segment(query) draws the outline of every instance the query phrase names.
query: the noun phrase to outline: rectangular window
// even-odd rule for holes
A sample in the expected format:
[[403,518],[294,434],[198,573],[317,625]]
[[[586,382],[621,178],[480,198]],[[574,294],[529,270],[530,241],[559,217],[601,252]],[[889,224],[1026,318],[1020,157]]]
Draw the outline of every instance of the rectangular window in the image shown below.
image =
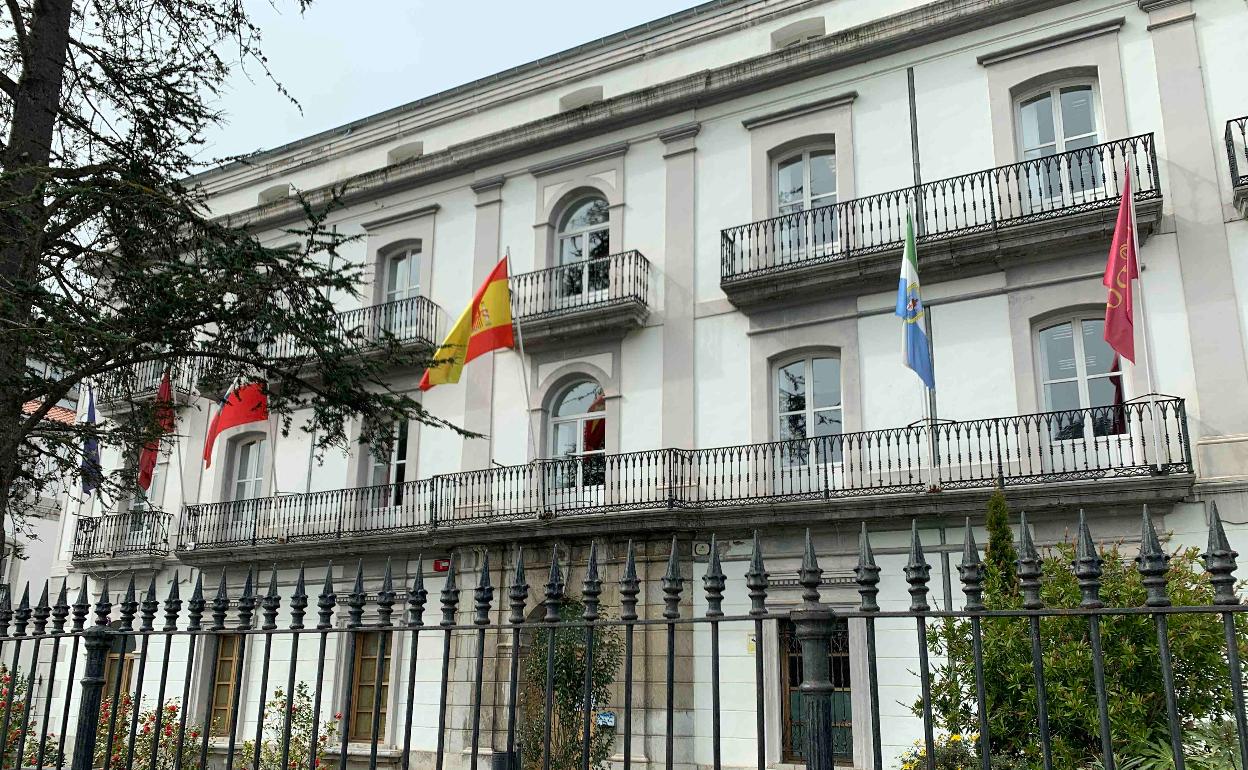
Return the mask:
[[241,639],[240,635],[222,635],[217,637],[216,671],[212,684],[212,716],[209,733],[212,737],[227,737],[233,730],[234,725],[231,720],[232,706],[235,695],[234,685],[236,677],[237,667],[241,665],[239,653],[239,644]]
[[[796,636],[794,623],[783,619],[778,626],[781,697],[781,746],[783,761],[804,764],[805,737],[800,688],[804,673],[801,648]],[[834,758],[838,765],[851,763],[853,755],[851,689],[848,627],[846,619],[836,619],[829,650],[829,675],[833,687],[831,732]]]
[[[392,641],[386,632],[364,632],[357,635],[352,692],[352,707],[350,731],[350,741],[370,741],[372,736],[373,707],[376,694],[380,688],[380,715],[378,731],[378,739],[385,735],[388,691]],[[387,640],[384,658],[380,657],[383,634]]]
[[105,662],[103,698],[107,700],[111,700],[117,686],[117,676],[121,675],[121,691],[123,695],[131,689],[133,665],[135,658],[134,654],[114,653],[109,653]]

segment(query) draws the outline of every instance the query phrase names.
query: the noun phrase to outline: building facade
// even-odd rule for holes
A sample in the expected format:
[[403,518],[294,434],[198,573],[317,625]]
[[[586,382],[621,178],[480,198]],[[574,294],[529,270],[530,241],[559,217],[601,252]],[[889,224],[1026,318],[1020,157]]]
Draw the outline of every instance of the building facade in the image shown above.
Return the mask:
[[[238,589],[251,567],[273,568],[288,587],[301,563],[349,581],[358,559],[374,591],[389,559],[397,583],[409,584],[421,564],[435,593],[446,576],[434,563],[452,557],[469,573],[489,554],[496,586],[505,587],[521,546],[535,565],[555,546],[577,585],[591,540],[602,548],[608,610],[629,540],[637,544],[639,571],[657,585],[672,539],[702,565],[715,532],[732,585],[724,608],[749,609],[743,585],[752,531],[761,533],[778,608],[797,604],[802,531],[811,528],[832,605],[857,603],[851,575],[860,521],[870,525],[884,575],[881,603],[907,601],[900,568],[917,518],[941,607],[959,606],[955,561],[965,517],[980,523],[990,490],[1002,485],[1013,511],[1028,511],[1042,544],[1064,540],[1073,511],[1084,509],[1099,538],[1134,541],[1144,503],[1174,543],[1203,544],[1208,502],[1218,502],[1233,544],[1248,550],[1248,162],[1238,46],[1248,32],[1248,10],[1240,0],[889,0],[718,0],[199,175],[213,212],[279,246],[302,217],[294,189],[316,203],[350,182],[328,224],[354,238],[339,253],[370,276],[359,296],[339,298],[344,325],[375,325],[415,345],[434,345],[502,255],[510,254],[513,311],[526,351],[497,351],[469,364],[461,381],[419,395],[425,409],[484,438],[403,422],[388,457],[359,446],[315,456],[312,436],[255,422],[220,435],[209,468],[200,459],[216,395],[200,389],[192,367],[174,373],[178,418],[149,495],[107,510],[97,501],[67,503],[52,574],[118,584],[219,579]],[[754,763],[754,691],[765,687],[768,762],[799,760],[790,631],[779,623],[757,638],[749,626],[724,631],[725,710],[724,764]],[[1138,365],[1120,361],[1103,341],[1104,268],[1123,183],[1132,179],[1143,267],[1136,318]],[[907,210],[913,213],[937,386],[932,400],[902,362],[895,294]],[[710,765],[707,637],[698,630],[679,639],[677,765]],[[896,756],[922,729],[904,704],[916,698],[912,627],[879,625],[885,757]],[[386,714],[417,713],[414,757],[428,765],[437,740],[436,697],[408,704],[398,681],[409,651],[398,642],[377,680],[348,682],[331,643],[324,681],[328,692],[387,686]],[[839,749],[846,764],[867,767],[861,628],[850,622],[836,651],[845,707]],[[469,653],[454,659],[448,747],[466,746]],[[643,636],[637,655],[642,708],[661,702],[660,637]],[[229,660],[244,669],[238,735],[251,735],[262,693],[256,660]],[[636,727],[644,762],[664,760],[662,715],[654,710]],[[485,729],[498,749],[506,694],[497,675]],[[220,689],[205,668],[187,688],[192,708]],[[436,682],[442,651],[420,648],[420,681]],[[387,720],[381,760],[398,761],[397,720]],[[394,371],[390,387],[416,393],[421,371]],[[769,660],[762,685],[755,681],[752,656],[760,644]],[[696,590],[684,597],[688,613],[706,610]],[[662,596],[644,595],[642,612],[659,612]],[[501,665],[511,649],[503,638],[492,651]]]

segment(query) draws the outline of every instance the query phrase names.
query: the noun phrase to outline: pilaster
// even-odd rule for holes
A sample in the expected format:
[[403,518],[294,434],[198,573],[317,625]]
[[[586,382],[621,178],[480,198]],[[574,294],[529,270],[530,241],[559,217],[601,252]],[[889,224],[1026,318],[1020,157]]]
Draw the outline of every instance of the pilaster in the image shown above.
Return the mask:
[[[478,470],[488,467],[491,459],[493,411],[494,351],[476,359],[465,367],[461,379],[464,385],[465,407],[463,429],[483,435],[482,438],[464,439],[461,457],[461,471]],[[472,189],[477,195],[472,270],[471,290],[475,292],[500,259],[501,194],[506,179],[501,175],[473,182]]]
[[691,122],[660,132],[659,137],[665,146],[665,239],[663,261],[663,305],[662,414],[661,445],[665,447],[694,447],[694,319],[696,238],[695,234],[696,174],[695,159],[695,141],[700,128],[700,123]]

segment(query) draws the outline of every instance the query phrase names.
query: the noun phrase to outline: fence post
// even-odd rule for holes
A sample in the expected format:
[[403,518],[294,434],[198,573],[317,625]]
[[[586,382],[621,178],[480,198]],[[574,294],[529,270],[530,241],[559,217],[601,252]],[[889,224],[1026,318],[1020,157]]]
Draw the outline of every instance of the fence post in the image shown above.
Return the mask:
[[92,770],[104,683],[104,673],[107,651],[111,648],[116,631],[107,626],[93,626],[84,633],[86,660],[77,722],[75,742],[71,762],[71,770]]
[[830,642],[833,631],[834,612],[826,608],[812,609],[804,608],[791,611],[790,618],[795,628],[795,636],[801,647],[803,676],[800,687],[805,738],[805,763],[807,770],[833,770],[835,764],[832,726],[833,720],[833,687],[830,677]]

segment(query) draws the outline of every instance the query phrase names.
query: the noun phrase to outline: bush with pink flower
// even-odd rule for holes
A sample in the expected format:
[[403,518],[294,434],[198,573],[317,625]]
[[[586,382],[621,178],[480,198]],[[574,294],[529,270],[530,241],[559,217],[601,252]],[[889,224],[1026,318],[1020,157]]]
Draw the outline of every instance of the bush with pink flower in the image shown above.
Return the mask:
[[[261,770],[295,770],[307,768],[315,734],[315,757],[312,762],[314,768],[322,766],[327,748],[335,743],[342,714],[336,712],[330,720],[322,716],[318,731],[307,682],[298,682],[289,706],[291,716],[290,727],[290,742],[284,767],[282,760],[286,718],[288,703],[285,691],[280,688],[274,689],[274,696],[265,705],[263,731],[259,752]],[[243,743],[240,760],[235,766],[252,767],[256,754],[255,741],[248,740]]]

